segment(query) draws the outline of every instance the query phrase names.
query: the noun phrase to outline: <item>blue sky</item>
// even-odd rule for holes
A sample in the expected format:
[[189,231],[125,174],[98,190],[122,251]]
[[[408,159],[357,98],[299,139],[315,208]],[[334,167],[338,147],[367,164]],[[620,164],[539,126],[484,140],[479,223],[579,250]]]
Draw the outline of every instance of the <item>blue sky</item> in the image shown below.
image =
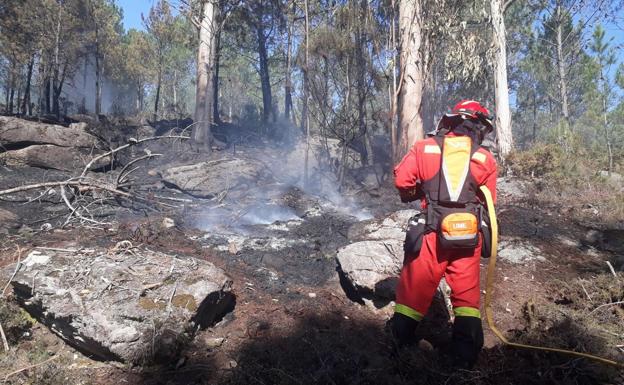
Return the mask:
[[123,20],[124,28],[127,30],[132,28],[139,29],[144,29],[142,23],[141,14],[147,15],[150,9],[155,2],[155,0],[116,0],[117,5],[123,9],[123,13],[124,17]]

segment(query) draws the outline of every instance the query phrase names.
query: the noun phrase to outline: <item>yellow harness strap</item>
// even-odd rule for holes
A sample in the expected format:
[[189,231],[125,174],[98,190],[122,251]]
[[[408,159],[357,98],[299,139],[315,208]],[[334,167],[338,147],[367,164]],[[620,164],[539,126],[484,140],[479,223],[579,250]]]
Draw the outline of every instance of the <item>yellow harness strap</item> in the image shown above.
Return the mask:
[[485,198],[490,219],[492,236],[491,253],[488,266],[486,283],[485,304],[485,310],[487,322],[489,327],[496,336],[506,345],[521,348],[554,352],[585,358],[589,359],[609,365],[624,368],[624,363],[622,363],[601,357],[585,353],[562,349],[537,346],[515,343],[508,341],[506,337],[496,327],[493,320],[493,313],[490,306],[492,297],[495,268],[497,254],[498,232],[498,227],[492,195],[489,189],[485,186],[481,186],[480,188]]

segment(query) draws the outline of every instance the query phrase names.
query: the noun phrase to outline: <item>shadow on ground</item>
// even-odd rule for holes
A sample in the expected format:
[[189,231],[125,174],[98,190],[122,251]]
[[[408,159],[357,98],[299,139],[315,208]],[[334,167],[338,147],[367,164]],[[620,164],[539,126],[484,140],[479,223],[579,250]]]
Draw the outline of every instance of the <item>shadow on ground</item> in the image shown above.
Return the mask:
[[[483,351],[475,369],[470,371],[453,369],[445,352],[449,341],[450,329],[447,323],[430,321],[423,324],[419,331],[422,336],[433,343],[433,351],[414,347],[396,352],[382,322],[372,319],[353,319],[340,312],[317,314],[310,312],[301,316],[290,326],[273,326],[268,319],[258,327],[259,332],[247,333],[234,348],[227,351],[226,365],[205,347],[201,347],[196,351],[208,353],[197,355],[176,370],[173,362],[171,367],[153,368],[142,373],[141,384],[384,384],[609,384],[624,383],[624,372],[588,361],[555,354],[523,350],[498,345]],[[520,342],[600,352],[608,349],[604,340],[564,320],[551,326],[547,330],[517,331],[512,339]]]

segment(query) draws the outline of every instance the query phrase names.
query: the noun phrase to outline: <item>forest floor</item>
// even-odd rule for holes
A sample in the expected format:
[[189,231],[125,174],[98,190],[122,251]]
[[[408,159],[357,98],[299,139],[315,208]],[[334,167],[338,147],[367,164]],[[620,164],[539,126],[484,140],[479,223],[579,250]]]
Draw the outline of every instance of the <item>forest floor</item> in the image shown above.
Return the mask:
[[[347,229],[359,219],[338,210],[328,210],[319,216],[305,216],[281,235],[293,241],[285,246],[253,252],[216,244],[209,229],[199,228],[188,211],[173,211],[141,217],[122,212],[115,213],[115,223],[109,230],[82,226],[38,230],[42,223],[57,215],[55,205],[19,204],[20,223],[29,224],[4,233],[0,247],[0,268],[4,269],[0,282],[3,287],[15,267],[18,246],[23,256],[35,247],[111,247],[124,239],[159,251],[205,259],[224,269],[233,278],[236,308],[214,327],[201,331],[176,361],[148,367],[133,367],[91,360],[68,346],[45,327],[33,321],[10,300],[0,300],[0,317],[10,337],[11,352],[0,354],[0,383],[8,373],[7,383],[16,384],[420,384],[624,384],[624,371],[582,359],[505,347],[484,323],[485,347],[474,370],[453,370],[444,352],[450,338],[450,322],[437,316],[428,317],[418,330],[426,341],[411,349],[395,352],[385,326],[393,311],[390,306],[379,309],[352,302],[344,292],[336,269],[335,250],[348,243]],[[583,200],[548,200],[524,190],[501,192],[498,207],[502,238],[508,244],[529,242],[536,255],[517,264],[502,259],[497,265],[492,309],[498,328],[513,341],[565,348],[594,353],[624,362],[624,306],[614,303],[623,299],[622,249],[604,247],[604,242],[619,244],[624,231],[615,228],[608,234],[619,239],[593,241],[587,234],[595,220]],[[354,203],[380,218],[404,207],[387,181],[381,188],[354,194]],[[1,186],[10,186],[42,179],[41,171],[0,169]],[[288,223],[278,221],[271,224],[257,224],[245,228],[245,236],[268,242],[275,237],[275,228]],[[166,215],[176,222],[175,228],[165,229],[158,226]],[[284,199],[301,200],[297,189],[290,189]],[[487,265],[482,259],[482,285],[484,289]],[[15,211],[16,203],[0,202],[0,206]],[[619,271],[613,274],[606,261]],[[54,173],[47,171],[45,178],[52,178]]]

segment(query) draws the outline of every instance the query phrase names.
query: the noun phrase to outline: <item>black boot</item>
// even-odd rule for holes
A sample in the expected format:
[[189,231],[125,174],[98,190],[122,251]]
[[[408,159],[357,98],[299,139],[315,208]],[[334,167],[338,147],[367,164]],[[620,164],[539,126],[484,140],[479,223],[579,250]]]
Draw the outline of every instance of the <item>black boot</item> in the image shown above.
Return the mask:
[[454,365],[459,368],[464,369],[471,369],[474,365],[483,346],[484,340],[481,319],[476,317],[466,316],[457,316],[454,322],[452,336],[452,356]]
[[419,322],[407,316],[400,313],[395,313],[390,321],[391,332],[395,342],[400,349],[400,347],[409,346],[415,344],[416,340],[415,330]]

